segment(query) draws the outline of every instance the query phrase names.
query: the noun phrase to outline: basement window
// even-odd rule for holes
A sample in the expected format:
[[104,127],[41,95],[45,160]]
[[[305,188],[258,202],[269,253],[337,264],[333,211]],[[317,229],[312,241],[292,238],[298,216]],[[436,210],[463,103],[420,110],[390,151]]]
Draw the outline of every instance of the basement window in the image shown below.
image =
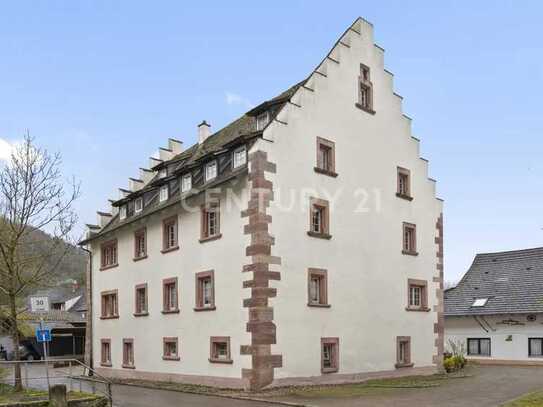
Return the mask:
[[488,298],[478,298],[473,302],[472,307],[481,307],[485,306],[488,300]]

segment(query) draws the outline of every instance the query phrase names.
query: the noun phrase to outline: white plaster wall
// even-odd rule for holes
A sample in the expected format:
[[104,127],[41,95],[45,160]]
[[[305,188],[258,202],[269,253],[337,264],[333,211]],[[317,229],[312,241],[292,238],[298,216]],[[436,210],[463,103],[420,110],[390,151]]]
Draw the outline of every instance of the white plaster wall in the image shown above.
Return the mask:
[[[198,209],[195,213],[190,213],[178,206],[121,229],[103,240],[118,237],[119,267],[99,272],[100,257],[98,241],[93,244],[93,300],[95,305],[93,318],[94,324],[94,366],[100,366],[100,339],[111,338],[113,369],[121,369],[122,359],[122,338],[134,338],[135,364],[137,371],[241,378],[241,368],[249,367],[250,361],[239,358],[239,345],[250,343],[245,330],[247,312],[242,306],[242,282],[246,277],[240,272],[245,261],[245,246],[242,242],[244,221],[240,216],[240,207],[234,206],[228,210],[225,197],[221,196],[221,239],[199,244],[200,232],[200,217],[199,204],[203,202],[202,194],[193,203]],[[211,269],[215,270],[215,311],[195,312],[195,273]],[[230,336],[233,364],[217,364],[208,362],[210,336]],[[180,314],[162,315],[162,279],[178,277]],[[179,250],[162,255],[162,219],[178,214]],[[113,289],[119,289],[119,319],[100,320],[100,292]],[[135,284],[148,283],[149,307],[149,317],[133,317]],[[133,262],[133,232],[144,225],[147,229],[148,259]],[[179,337],[181,361],[163,361],[163,337]],[[246,190],[241,186],[247,184],[245,180],[234,187],[233,193],[243,195],[242,202],[247,202]]]
[[[371,26],[363,25],[362,36],[351,33],[351,48],[339,45],[333,56],[340,64],[326,61],[326,77],[314,74],[308,85],[316,91],[300,89],[294,99],[302,108],[289,104],[278,118],[288,125],[273,121],[263,136],[273,142],[260,141],[254,149],[268,150],[270,161],[277,163],[277,174],[268,176],[274,183],[276,201],[272,205],[269,213],[273,216],[272,233],[277,239],[271,253],[282,257],[281,282],[271,282],[278,290],[278,297],[272,300],[277,328],[277,343],[271,351],[283,355],[283,367],[276,370],[276,377],[309,376],[320,375],[320,337],[340,337],[340,374],[395,369],[397,336],[412,336],[412,360],[416,366],[430,366],[436,350],[433,324],[437,318],[436,312],[406,312],[408,278],[428,280],[429,304],[433,311],[437,284],[431,281],[436,274],[436,221],[443,206],[435,197],[435,184],[428,179],[427,162],[419,158],[419,144],[410,134],[410,120],[402,115],[400,98],[393,94],[391,75],[384,70],[382,50],[373,45]],[[316,190],[307,194],[331,201],[330,230],[332,240],[323,240],[307,236],[309,199],[298,197],[304,190]],[[307,307],[307,271],[309,267],[328,269],[328,295],[331,309]],[[316,136],[335,141],[337,179],[315,173]],[[360,62],[370,67],[374,91],[374,116],[355,107]],[[403,221],[417,224],[418,257],[401,254]],[[410,202],[396,197],[397,165],[410,169],[414,200]],[[291,209],[291,194],[297,196]]]
[[[489,324],[491,328],[486,331],[481,327],[473,317],[445,317],[445,344],[447,350],[449,340],[464,343],[467,350],[467,338],[491,338],[491,356],[485,359],[528,361],[539,361],[543,362],[543,358],[528,357],[528,338],[539,337],[543,337],[543,326],[541,323],[543,319],[543,315],[539,314],[536,321],[532,322],[526,320],[527,315],[522,314],[520,315],[508,315],[483,317]],[[511,319],[520,322],[525,325],[514,325],[502,324],[499,322]],[[512,341],[505,340],[511,335]],[[475,358],[482,358],[479,355]]]

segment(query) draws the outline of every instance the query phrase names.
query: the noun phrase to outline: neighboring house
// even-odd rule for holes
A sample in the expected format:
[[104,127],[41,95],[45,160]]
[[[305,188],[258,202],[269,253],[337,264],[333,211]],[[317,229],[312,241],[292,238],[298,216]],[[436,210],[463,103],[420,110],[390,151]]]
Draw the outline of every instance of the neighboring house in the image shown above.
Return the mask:
[[159,150],[160,158],[151,158],[151,169],[142,169],[139,178],[129,180],[129,190],[121,190],[122,198],[112,201],[111,212],[99,212],[99,225],[89,225],[89,235],[83,243],[92,251],[92,283],[94,363],[103,375],[256,388],[272,384],[287,384],[297,378],[310,382],[355,380],[377,374],[394,375],[434,372],[442,360],[443,342],[442,295],[442,202],[435,197],[435,181],[428,178],[428,161],[419,157],[419,140],[411,136],[411,119],[402,113],[402,97],[393,92],[393,75],[384,68],[384,50],[373,43],[373,25],[359,18],[341,37],[309,77],[276,97],[261,104],[213,135],[205,121],[198,126],[198,143],[183,151],[182,142],[170,139],[168,147]]
[[488,363],[509,363],[543,364],[543,248],[480,254],[477,254],[470,268],[456,287],[445,291],[445,329],[446,347],[449,340],[465,346],[468,358]]

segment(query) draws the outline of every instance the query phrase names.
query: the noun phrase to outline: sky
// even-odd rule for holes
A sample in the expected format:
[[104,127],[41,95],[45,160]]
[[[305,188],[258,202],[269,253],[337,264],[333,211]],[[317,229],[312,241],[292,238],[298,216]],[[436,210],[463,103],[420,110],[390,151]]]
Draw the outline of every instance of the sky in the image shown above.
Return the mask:
[[117,187],[127,187],[127,177],[138,175],[138,167],[147,166],[147,159],[170,137],[180,139],[188,146],[196,141],[196,125],[204,118],[217,130],[256,104],[275,95],[307,76],[356,17],[361,16],[374,23],[376,43],[385,48],[385,67],[394,73],[395,91],[404,97],[404,112],[413,118],[412,134],[421,140],[421,155],[430,160],[430,176],[437,179],[438,196],[445,200],[445,280],[457,281],[468,268],[476,253],[509,250],[543,246],[543,104],[541,100],[543,93],[543,1],[303,1],[243,2],[234,0],[195,2],[171,1],[21,1],[0,1],[0,160],[9,157],[10,148],[22,138],[27,128],[38,144],[63,155],[63,173],[81,180],[83,194],[76,206],[82,224],[96,222],[95,210],[108,209],[107,198],[118,198]]

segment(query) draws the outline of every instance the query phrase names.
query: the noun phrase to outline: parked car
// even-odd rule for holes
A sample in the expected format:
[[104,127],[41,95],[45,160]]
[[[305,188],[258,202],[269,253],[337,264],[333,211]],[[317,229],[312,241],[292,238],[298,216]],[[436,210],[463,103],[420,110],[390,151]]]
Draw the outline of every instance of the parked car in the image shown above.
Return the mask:
[[[25,360],[30,361],[37,360],[41,360],[41,355],[30,342],[22,341],[19,347],[19,352],[20,360]],[[12,352],[9,358],[10,360],[14,360],[16,355]]]

